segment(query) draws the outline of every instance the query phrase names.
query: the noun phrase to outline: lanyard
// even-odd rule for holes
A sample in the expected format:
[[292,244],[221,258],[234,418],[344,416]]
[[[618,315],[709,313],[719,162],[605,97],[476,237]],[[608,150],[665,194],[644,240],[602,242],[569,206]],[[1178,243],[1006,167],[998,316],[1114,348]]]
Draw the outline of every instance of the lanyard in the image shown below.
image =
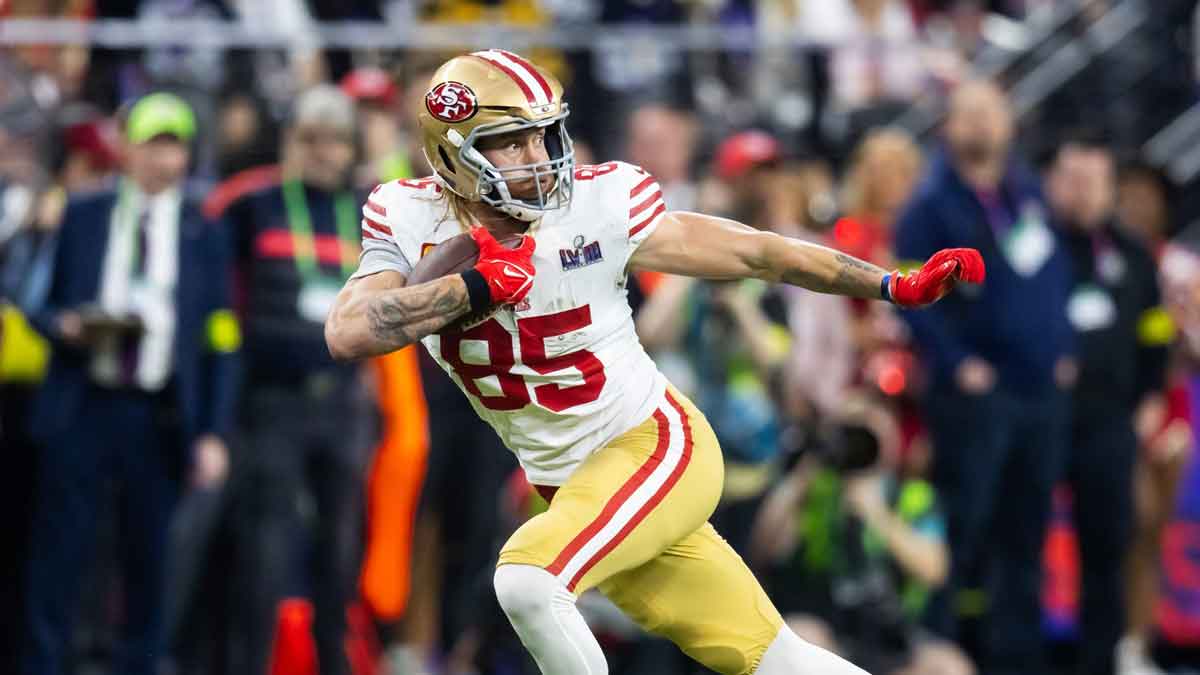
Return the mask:
[[148,199],[143,196],[141,209],[137,208],[131,192],[132,188],[125,179],[121,179],[118,184],[118,195],[115,210],[118,215],[117,220],[117,226],[127,228],[130,248],[129,275],[131,279],[137,280],[143,277],[148,270],[139,273],[141,258],[145,253],[142,249],[142,231],[149,223],[142,223],[142,215],[150,208]]
[[[300,276],[306,281],[313,281],[323,276],[317,263],[315,241],[310,213],[301,182],[294,180],[283,182],[282,189],[293,245],[293,257]],[[342,191],[335,198],[335,215],[338,237],[342,279],[348,278],[354,272],[357,258],[358,237],[357,214],[353,197],[349,192]]]

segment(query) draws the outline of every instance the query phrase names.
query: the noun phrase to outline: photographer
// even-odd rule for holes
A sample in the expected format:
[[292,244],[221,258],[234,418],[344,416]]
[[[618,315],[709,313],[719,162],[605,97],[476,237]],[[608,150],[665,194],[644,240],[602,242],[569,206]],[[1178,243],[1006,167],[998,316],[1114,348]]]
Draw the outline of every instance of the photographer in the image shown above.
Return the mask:
[[924,634],[916,623],[930,591],[944,583],[949,567],[943,520],[932,485],[922,479],[904,475],[899,458],[899,430],[886,404],[864,395],[851,396],[832,428],[802,442],[795,465],[769,494],[755,524],[749,557],[769,581],[771,591],[792,628],[805,639],[840,653],[871,672],[910,675],[968,675],[974,671],[967,658],[953,645]]

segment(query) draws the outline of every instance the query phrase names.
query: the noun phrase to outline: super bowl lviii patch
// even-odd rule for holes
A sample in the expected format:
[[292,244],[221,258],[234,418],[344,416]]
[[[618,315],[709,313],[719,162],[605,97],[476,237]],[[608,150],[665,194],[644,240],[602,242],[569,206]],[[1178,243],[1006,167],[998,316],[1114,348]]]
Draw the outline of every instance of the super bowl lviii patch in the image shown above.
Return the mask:
[[598,240],[586,244],[583,235],[576,235],[572,243],[574,248],[568,249],[564,248],[560,249],[560,258],[563,271],[569,271],[600,262],[604,259]]

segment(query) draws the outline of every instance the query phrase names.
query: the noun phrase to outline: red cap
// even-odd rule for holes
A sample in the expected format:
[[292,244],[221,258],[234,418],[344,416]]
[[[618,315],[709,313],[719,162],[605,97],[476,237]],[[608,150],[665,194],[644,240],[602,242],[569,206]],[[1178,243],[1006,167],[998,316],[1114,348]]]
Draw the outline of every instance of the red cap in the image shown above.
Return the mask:
[[779,160],[781,154],[780,145],[776,139],[765,132],[757,130],[751,130],[738,133],[725,139],[718,147],[715,154],[715,166],[718,177],[725,180],[738,179],[754,167]]
[[377,102],[386,105],[392,104],[397,96],[397,88],[389,75],[384,70],[374,67],[361,67],[350,72],[341,79],[340,86],[341,90],[348,96],[360,102],[365,101]]
[[79,123],[69,126],[64,131],[64,143],[69,151],[87,154],[98,167],[111,168],[116,166],[119,160],[118,141],[119,135],[115,122],[107,118]]

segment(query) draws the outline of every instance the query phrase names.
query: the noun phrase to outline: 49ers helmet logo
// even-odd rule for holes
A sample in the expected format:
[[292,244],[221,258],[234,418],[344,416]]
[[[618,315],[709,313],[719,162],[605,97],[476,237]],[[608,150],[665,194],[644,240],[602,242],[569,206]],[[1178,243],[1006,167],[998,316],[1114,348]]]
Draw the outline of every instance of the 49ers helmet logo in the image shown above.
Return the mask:
[[426,108],[433,117],[446,123],[456,123],[465,121],[471,118],[478,110],[477,100],[473,91],[464,84],[454,81],[446,81],[435,86],[428,93],[425,100]]

